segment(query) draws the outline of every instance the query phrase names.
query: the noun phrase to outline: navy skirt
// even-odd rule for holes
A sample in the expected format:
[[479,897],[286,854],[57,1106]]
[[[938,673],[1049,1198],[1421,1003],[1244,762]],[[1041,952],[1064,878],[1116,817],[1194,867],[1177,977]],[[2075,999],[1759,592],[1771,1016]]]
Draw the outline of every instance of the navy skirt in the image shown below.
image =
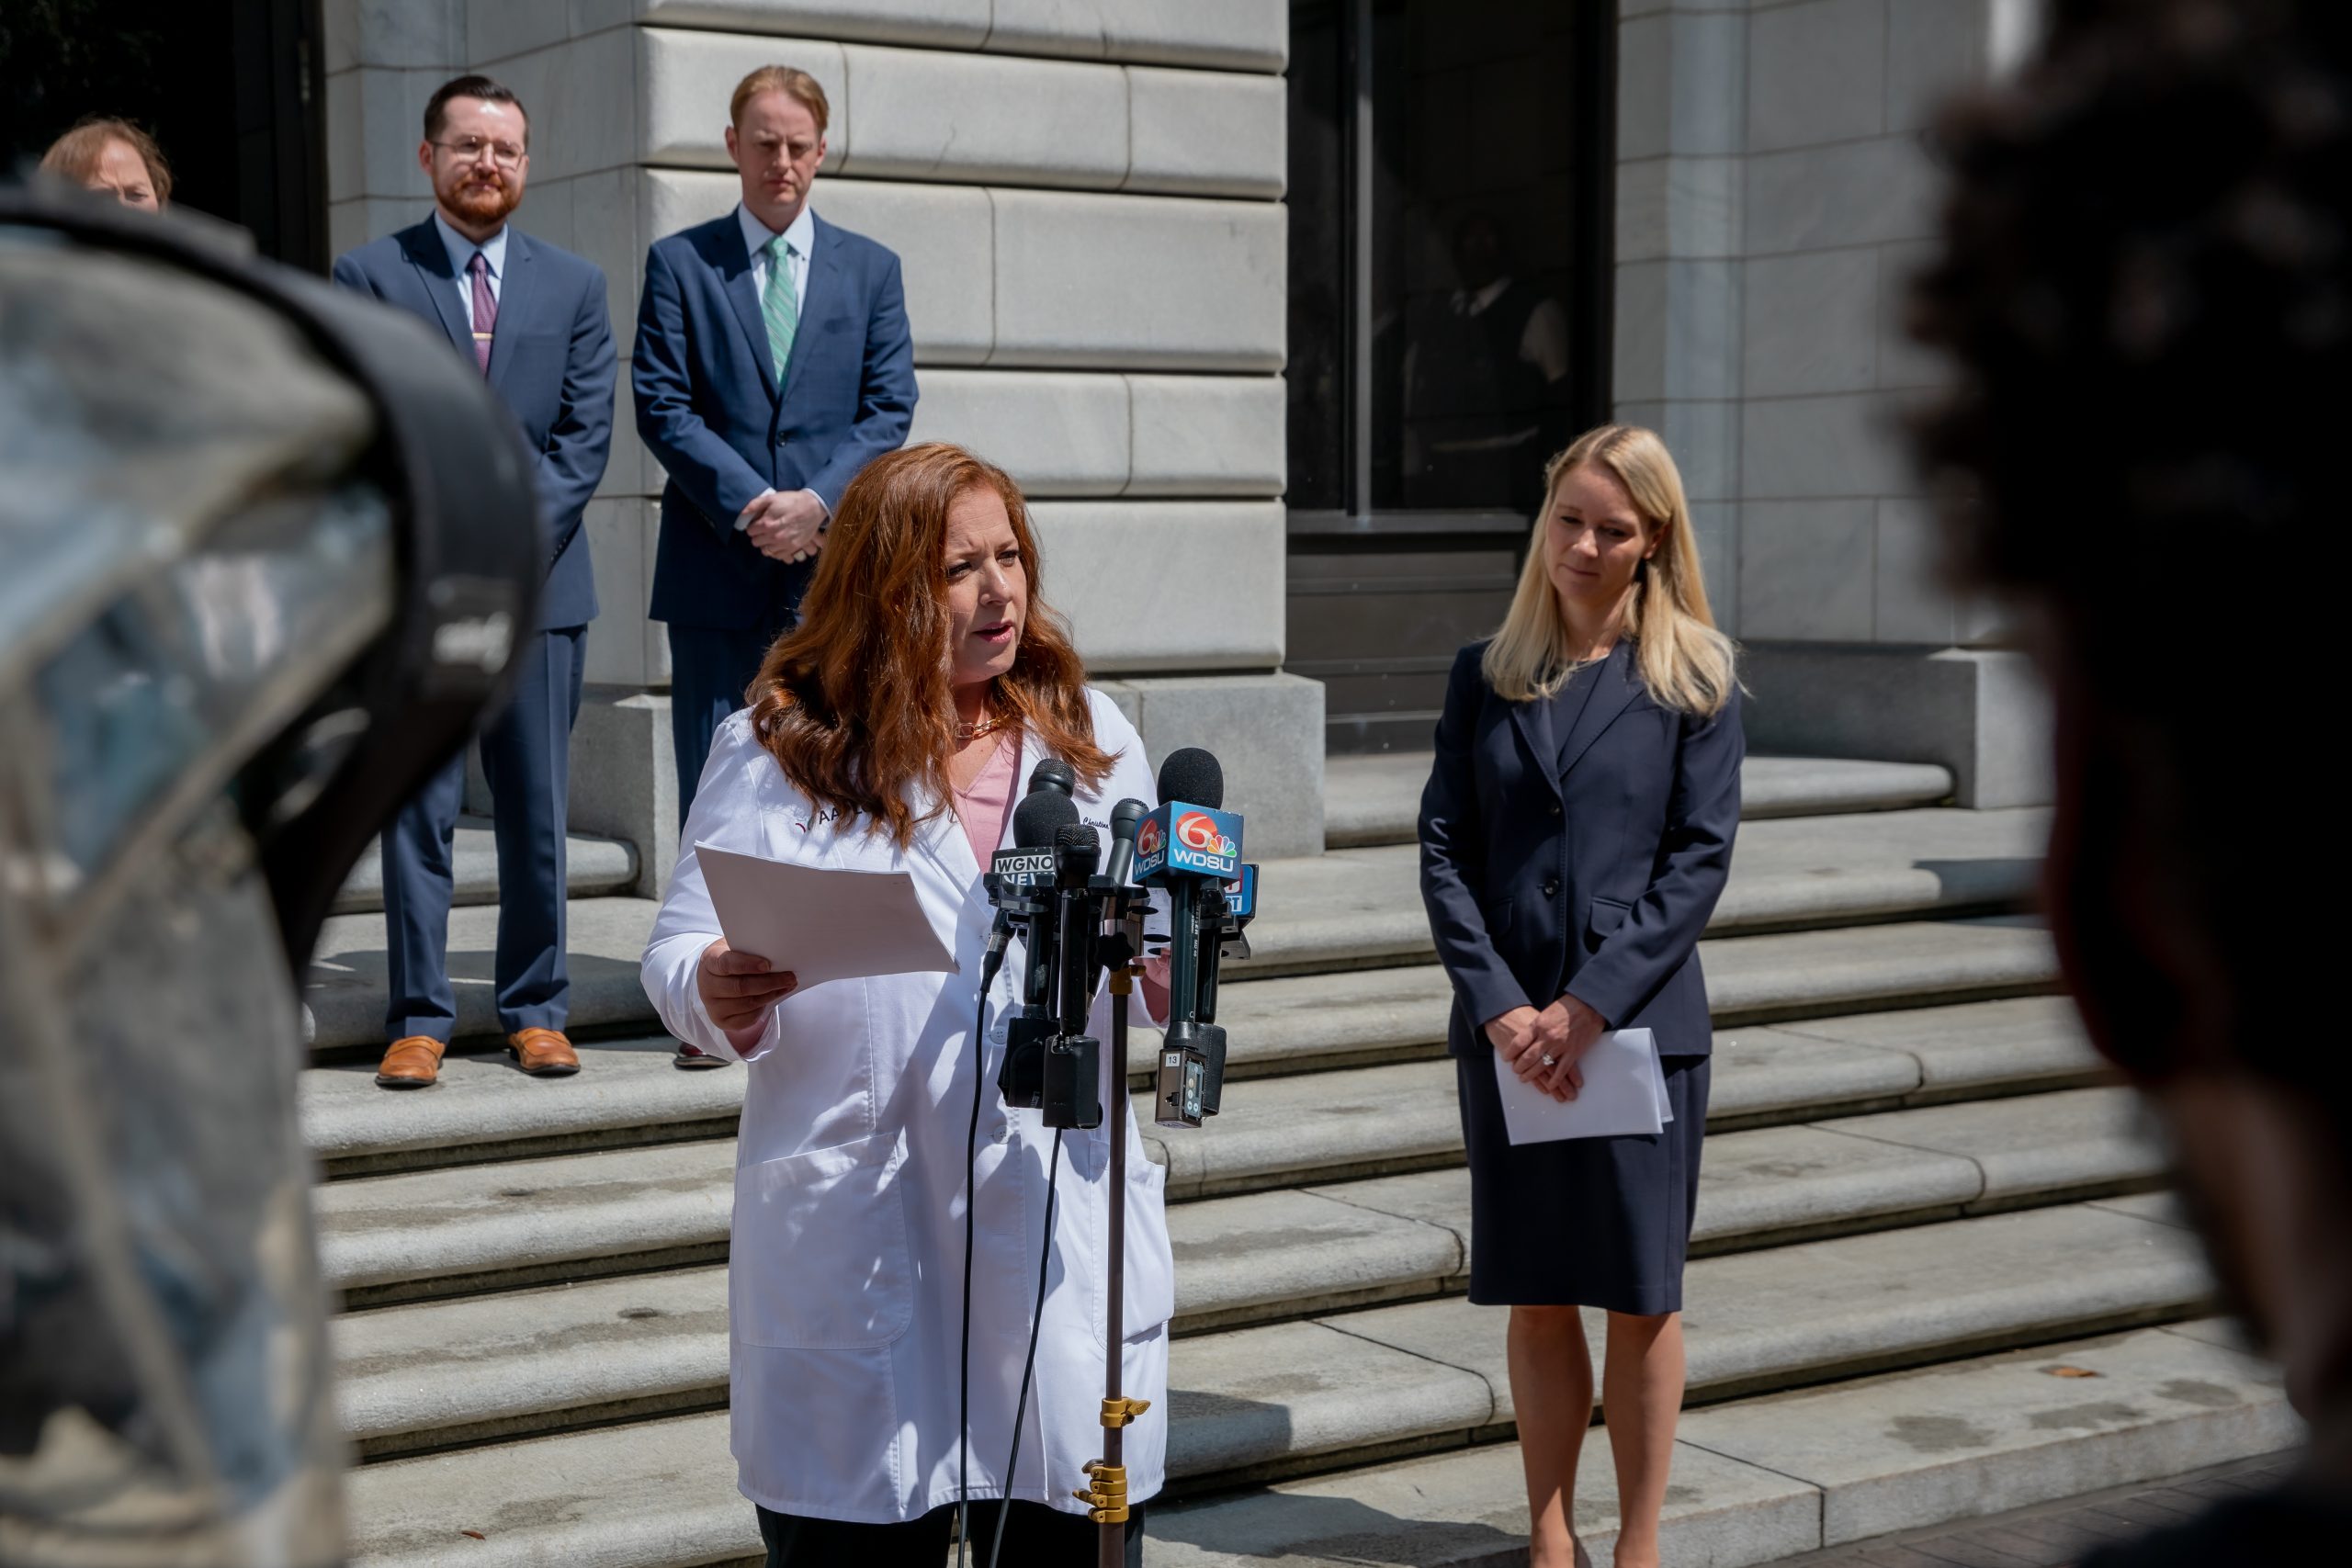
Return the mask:
[[1658,1134],[1554,1141],[1513,1146],[1508,1137],[1491,1056],[1457,1059],[1457,1084],[1471,1179],[1473,1226],[1469,1298],[1480,1304],[1577,1305],[1645,1316],[1681,1310],[1682,1277],[1697,1196],[1711,1059],[1704,1055],[1667,1055],[1660,1059],[1674,1119]]

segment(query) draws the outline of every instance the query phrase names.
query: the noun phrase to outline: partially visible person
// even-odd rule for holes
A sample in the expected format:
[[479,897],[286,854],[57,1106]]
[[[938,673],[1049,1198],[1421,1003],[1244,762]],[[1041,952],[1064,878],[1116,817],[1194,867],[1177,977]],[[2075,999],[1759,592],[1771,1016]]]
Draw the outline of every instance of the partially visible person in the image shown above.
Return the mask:
[[118,117],[87,116],[51,144],[40,163],[40,171],[114,197],[124,206],[158,212],[169,203],[173,181],[169,166],[155,138],[134,122]]
[[[568,1037],[567,843],[570,739],[581,701],[586,626],[598,612],[582,517],[608,462],[616,368],[605,276],[593,264],[524,232],[509,220],[522,200],[529,167],[527,112],[511,90],[485,75],[462,75],[442,85],[427,103],[417,159],[433,185],[435,208],[423,221],[337,258],[334,281],[422,318],[478,367],[514,417],[536,461],[536,487],[551,541],[539,626],[521,637],[514,699],[482,731],[479,745],[492,799],[500,897],[494,972],[497,1017],[522,1071],[538,1077],[568,1077],[580,1064]],[[446,965],[454,877],[453,837],[465,782],[463,756],[452,760],[388,827],[381,840],[390,987],[389,1045],[376,1081],[389,1089],[432,1086],[456,1022],[455,999]]]
[[2341,928],[2324,915],[2340,874],[2324,749],[2343,637],[2331,612],[2343,512],[2341,388],[2352,384],[2352,8],[2336,0],[2059,0],[2039,52],[2009,84],[1953,111],[1942,131],[1955,175],[1940,249],[1914,297],[1916,331],[1957,361],[1953,386],[1921,427],[1925,464],[1959,502],[1947,510],[1966,583],[2008,599],[2053,692],[2055,807],[2045,886],[2062,963],[2094,1043],[2139,1085],[2176,1150],[2178,1183],[2228,1301],[2278,1364],[2310,1440],[2299,1478],[2086,1560],[2086,1568],[2324,1562],[2352,1538],[2352,1066],[2329,1012]]
[[639,431],[666,474],[650,615],[665,623],[672,658],[673,733],[681,822],[688,813],[714,731],[738,707],[772,642],[793,626],[843,489],[871,459],[903,445],[917,396],[899,258],[882,244],[824,221],[808,203],[826,149],[828,98],[808,73],[779,64],[752,71],[734,89],[724,141],[740,176],[741,202],[726,215],[655,242],[649,253],[631,368]]
[[[1471,1301],[1509,1306],[1508,1361],[1529,1497],[1533,1568],[1581,1563],[1570,1507],[1594,1391],[1580,1308],[1607,1312],[1602,1400],[1621,1501],[1617,1568],[1653,1568],[1686,1369],[1679,1312],[1709,1090],[1712,1024],[1696,945],[1725,885],[1739,815],[1743,734],[1732,644],[1713,624],[1684,490],[1668,448],[1647,429],[1611,424],[1583,434],[1545,468],[1544,503],[1507,620],[1493,639],[1463,649],[1452,671],[1419,819],[1421,886],[1437,949],[1457,995],[1449,1029],[1472,1183]],[[1660,1134],[1511,1144],[1494,1062],[1558,1099],[1573,1099],[1583,1083],[1579,1062],[1605,1031],[1652,1030],[1673,1115]]]
[[1430,297],[1416,307],[1403,368],[1402,479],[1405,505],[1453,507],[1507,506],[1531,516],[1539,502],[1544,457],[1564,447],[1569,434],[1566,378],[1570,368],[1568,323],[1563,307],[1538,284],[1514,274],[1501,225],[1490,213],[1472,210],[1456,226],[1452,250],[1457,287],[1448,294]]
[[[649,615],[666,624],[672,667],[673,736],[680,822],[686,821],[715,732],[741,706],[772,642],[794,626],[844,487],[874,458],[904,444],[918,395],[898,255],[873,241],[824,221],[808,204],[826,147],[829,104],[820,83],[799,69],[772,64],[749,73],[733,90],[724,143],[740,174],[741,201],[729,214],[655,242],[648,255],[631,368],[638,431],[666,475]],[[723,1066],[725,1059],[684,1043],[673,1060],[682,1070]]]

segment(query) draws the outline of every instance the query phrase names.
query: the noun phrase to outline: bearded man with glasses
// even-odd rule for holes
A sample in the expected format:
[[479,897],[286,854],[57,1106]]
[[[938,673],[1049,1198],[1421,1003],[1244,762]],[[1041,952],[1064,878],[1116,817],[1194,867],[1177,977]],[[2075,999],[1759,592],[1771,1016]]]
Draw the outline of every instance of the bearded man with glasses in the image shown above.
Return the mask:
[[[568,1016],[565,867],[570,736],[581,701],[584,629],[597,610],[582,517],[609,457],[616,362],[604,276],[594,265],[518,231],[508,220],[522,200],[528,166],[528,116],[512,91],[484,75],[464,75],[444,85],[427,103],[418,159],[432,182],[435,210],[423,221],[337,258],[334,280],[424,319],[476,365],[513,415],[535,460],[535,488],[548,536],[549,561],[539,626],[525,635],[515,660],[520,672],[514,700],[479,739],[493,804],[500,905],[494,968],[496,1017],[522,1071],[538,1077],[569,1076],[580,1064],[563,1031]],[[445,957],[453,886],[452,840],[464,783],[463,757],[452,759],[385,830],[381,846],[389,975],[388,1049],[376,1080],[386,1089],[430,1087],[458,1020]]]

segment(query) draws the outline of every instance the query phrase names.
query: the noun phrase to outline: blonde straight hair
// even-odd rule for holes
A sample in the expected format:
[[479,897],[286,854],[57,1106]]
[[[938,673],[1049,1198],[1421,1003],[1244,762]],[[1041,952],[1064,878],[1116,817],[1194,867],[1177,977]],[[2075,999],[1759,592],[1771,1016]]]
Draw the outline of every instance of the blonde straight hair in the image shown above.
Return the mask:
[[1679,470],[1660,437],[1645,428],[1611,423],[1588,432],[1546,464],[1544,502],[1507,617],[1483,655],[1482,673],[1499,696],[1514,702],[1553,697],[1576,668],[1551,580],[1549,520],[1559,483],[1567,473],[1589,462],[1602,467],[1623,485],[1658,548],[1637,570],[1623,633],[1634,641],[1639,677],[1649,696],[1666,708],[1708,717],[1723,709],[1736,683],[1734,644],[1714,625],[1704,587],[1695,537]]

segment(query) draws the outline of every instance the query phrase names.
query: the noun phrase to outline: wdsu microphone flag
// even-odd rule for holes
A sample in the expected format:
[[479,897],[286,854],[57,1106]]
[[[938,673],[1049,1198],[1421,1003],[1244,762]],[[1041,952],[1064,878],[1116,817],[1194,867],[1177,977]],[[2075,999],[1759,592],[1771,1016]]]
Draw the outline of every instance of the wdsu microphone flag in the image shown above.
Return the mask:
[[1148,816],[1137,829],[1134,874],[1138,883],[1160,881],[1170,876],[1195,876],[1227,883],[1239,876],[1244,823],[1240,815],[1172,800]]

